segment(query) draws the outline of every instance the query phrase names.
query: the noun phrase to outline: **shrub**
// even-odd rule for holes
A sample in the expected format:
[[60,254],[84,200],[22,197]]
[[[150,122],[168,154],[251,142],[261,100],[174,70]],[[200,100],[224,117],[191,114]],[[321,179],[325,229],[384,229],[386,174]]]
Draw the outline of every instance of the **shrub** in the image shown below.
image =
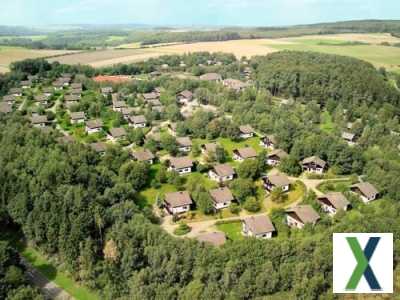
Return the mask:
[[244,204],[244,207],[247,211],[252,212],[257,212],[261,209],[261,205],[260,204],[255,197],[250,197],[248,198],[247,198]]
[[174,234],[179,236],[184,235],[190,232],[191,231],[191,227],[184,223],[180,224],[174,231]]

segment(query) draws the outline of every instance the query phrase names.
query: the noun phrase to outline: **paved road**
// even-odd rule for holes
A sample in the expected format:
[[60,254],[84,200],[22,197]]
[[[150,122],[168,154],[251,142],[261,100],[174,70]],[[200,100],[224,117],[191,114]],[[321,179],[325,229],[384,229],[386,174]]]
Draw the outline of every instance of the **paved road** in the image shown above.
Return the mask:
[[47,299],[64,300],[73,300],[75,299],[53,282],[50,281],[43,275],[25,260],[22,258],[22,264],[27,268],[27,272],[28,280],[34,285],[38,287]]

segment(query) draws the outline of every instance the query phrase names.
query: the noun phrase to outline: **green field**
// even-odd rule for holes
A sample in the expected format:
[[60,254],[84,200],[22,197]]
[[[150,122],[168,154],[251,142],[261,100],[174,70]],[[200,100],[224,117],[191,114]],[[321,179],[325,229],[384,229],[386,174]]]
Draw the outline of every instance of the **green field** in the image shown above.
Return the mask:
[[242,223],[239,221],[234,221],[236,222],[231,222],[217,225],[217,229],[225,233],[227,237],[231,240],[240,240],[244,238],[244,237],[241,232],[242,228]]

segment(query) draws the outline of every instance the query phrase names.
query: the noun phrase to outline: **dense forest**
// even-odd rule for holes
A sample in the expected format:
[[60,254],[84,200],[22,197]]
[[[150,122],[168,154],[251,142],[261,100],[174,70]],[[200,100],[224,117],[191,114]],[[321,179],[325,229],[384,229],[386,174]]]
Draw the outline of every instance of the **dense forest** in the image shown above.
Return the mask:
[[[82,143],[59,144],[57,131],[46,132],[30,127],[23,110],[0,118],[0,184],[1,188],[0,215],[4,224],[20,227],[28,241],[45,253],[55,257],[76,280],[101,292],[103,299],[250,299],[267,296],[271,299],[337,299],[332,294],[331,236],[332,232],[393,232],[395,239],[395,263],[397,275],[400,256],[400,190],[399,122],[398,117],[399,91],[389,84],[389,75],[361,61],[344,57],[310,53],[284,52],[250,60],[255,85],[238,94],[223,88],[221,84],[171,78],[166,75],[149,82],[134,82],[118,88],[137,93],[150,91],[158,85],[165,90],[160,100],[166,105],[166,118],[177,122],[177,134],[201,138],[221,136],[234,139],[234,129],[241,124],[250,124],[264,134],[275,133],[280,147],[290,154],[279,168],[290,174],[299,174],[299,159],[315,154],[326,160],[336,174],[362,174],[380,189],[384,198],[369,205],[354,202],[355,209],[347,213],[340,213],[332,219],[325,215],[316,227],[308,226],[302,230],[290,230],[283,222],[283,210],[273,210],[271,217],[280,235],[270,240],[247,239],[240,241],[230,241],[218,249],[193,240],[173,238],[160,228],[158,219],[149,208],[140,206],[139,192],[149,184],[150,170],[146,164],[131,161],[128,152],[119,146],[109,148],[102,157]],[[203,53],[183,56],[168,56],[133,65],[122,65],[101,70],[110,74],[136,74],[150,72],[167,62],[172,69],[184,60],[188,70],[198,75],[208,71],[217,71],[225,78],[242,78],[236,59],[229,55]],[[63,72],[79,73],[90,77],[99,72],[89,67],[51,64],[41,60],[30,60],[12,65],[13,72],[0,77],[0,90],[3,94],[17,82],[30,74],[40,74],[51,79]],[[201,103],[214,105],[231,118],[216,118],[208,112],[200,111],[185,120],[174,105],[176,92],[191,88]],[[358,138],[358,146],[350,147],[339,136],[349,121],[355,125],[351,130]],[[336,128],[328,132],[321,129],[322,113],[330,113]],[[211,58],[225,61],[223,65],[200,68],[196,65]],[[278,96],[292,98],[290,103],[277,105]],[[304,200],[307,204],[316,198],[311,193]]]

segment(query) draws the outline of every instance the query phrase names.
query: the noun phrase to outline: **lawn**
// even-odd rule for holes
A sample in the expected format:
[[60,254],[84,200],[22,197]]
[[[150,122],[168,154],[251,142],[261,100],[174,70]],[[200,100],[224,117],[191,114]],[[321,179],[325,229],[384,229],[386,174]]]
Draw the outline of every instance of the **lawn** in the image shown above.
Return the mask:
[[242,224],[241,221],[236,221],[232,222],[226,223],[216,225],[217,229],[225,233],[228,239],[233,240],[239,240],[244,239],[244,237],[241,232],[242,228]]
[[352,182],[349,180],[341,180],[339,181],[331,181],[325,182],[316,187],[318,188],[317,189],[324,193],[333,192],[331,191],[338,192],[344,192],[349,191],[350,187],[351,184],[352,186]]
[[268,197],[265,202],[265,206],[268,212],[269,212],[273,209],[284,208],[302,199],[306,192],[306,188],[304,184],[300,181],[297,181],[291,185],[287,200],[285,202],[279,203],[274,202]]
[[261,145],[260,147],[260,138],[258,137],[254,137],[242,141],[236,142],[228,138],[219,138],[217,141],[228,153],[231,157],[234,149],[235,149],[247,147],[249,146],[253,148],[258,152],[262,151],[263,149]]
[[321,116],[321,120],[320,129],[325,132],[328,133],[332,133],[335,129],[335,125],[332,119],[332,117],[328,111],[324,111]]

